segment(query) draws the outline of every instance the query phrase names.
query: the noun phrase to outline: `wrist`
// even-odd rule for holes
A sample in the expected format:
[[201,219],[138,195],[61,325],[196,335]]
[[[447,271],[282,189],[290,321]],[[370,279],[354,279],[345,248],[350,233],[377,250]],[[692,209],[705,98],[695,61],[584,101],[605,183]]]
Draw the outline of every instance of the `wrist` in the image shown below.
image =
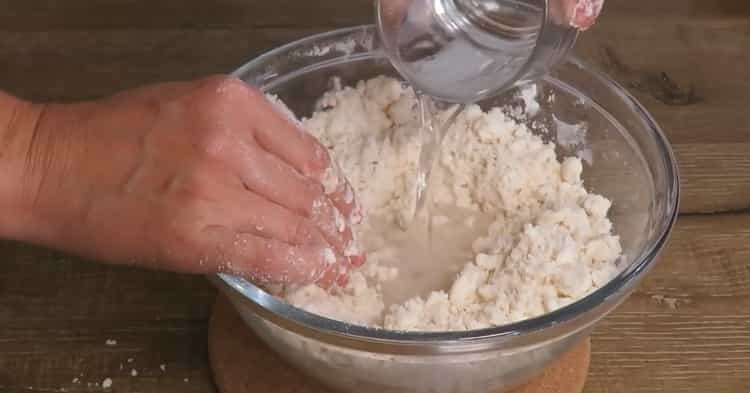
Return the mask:
[[49,229],[34,210],[34,199],[30,190],[37,181],[31,176],[29,159],[32,146],[35,142],[41,118],[46,108],[46,104],[35,104],[0,92],[0,210],[3,214],[0,218],[0,238],[27,241],[33,241],[38,238],[44,237],[44,232]]
[[31,133],[35,119],[33,104],[4,93],[0,91],[0,210],[3,214],[0,218],[0,237],[4,238],[17,239],[23,230],[24,222],[28,221],[27,212],[21,209],[21,190],[23,182],[23,152],[28,139],[27,135]]

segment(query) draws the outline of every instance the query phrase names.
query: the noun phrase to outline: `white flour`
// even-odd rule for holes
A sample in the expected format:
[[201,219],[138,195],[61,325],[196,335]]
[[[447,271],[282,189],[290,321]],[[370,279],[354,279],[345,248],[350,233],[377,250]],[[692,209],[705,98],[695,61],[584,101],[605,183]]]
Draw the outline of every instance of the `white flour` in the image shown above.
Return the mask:
[[617,262],[621,249],[618,237],[612,234],[612,224],[606,215],[611,203],[603,196],[587,193],[581,180],[582,165],[579,158],[569,157],[558,162],[553,144],[548,144],[496,108],[484,113],[478,106],[471,106],[459,116],[447,136],[431,188],[437,208],[433,212],[433,240],[428,244],[423,225],[415,225],[406,233],[396,225],[413,203],[420,144],[415,94],[395,79],[380,77],[326,93],[319,101],[317,111],[308,119],[302,119],[303,126],[326,146],[354,187],[365,219],[354,228],[368,253],[368,264],[352,274],[348,286],[326,291],[314,285],[285,288],[277,293],[295,306],[335,319],[363,325],[399,330],[447,331],[491,327],[538,316],[575,301],[606,283],[619,271]]

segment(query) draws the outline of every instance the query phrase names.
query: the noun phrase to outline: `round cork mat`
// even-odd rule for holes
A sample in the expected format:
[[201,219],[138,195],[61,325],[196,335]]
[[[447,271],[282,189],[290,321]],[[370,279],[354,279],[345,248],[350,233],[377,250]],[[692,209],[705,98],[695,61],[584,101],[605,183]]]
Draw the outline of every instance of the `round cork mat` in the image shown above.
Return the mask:
[[[290,392],[313,393],[331,393],[313,380],[305,376],[287,364],[254,335],[244,324],[231,305],[223,296],[219,296],[213,310],[209,328],[209,355],[215,383],[221,393],[277,393]],[[526,384],[507,393],[581,393],[588,371],[590,356],[590,342],[588,339],[553,364],[540,376]]]

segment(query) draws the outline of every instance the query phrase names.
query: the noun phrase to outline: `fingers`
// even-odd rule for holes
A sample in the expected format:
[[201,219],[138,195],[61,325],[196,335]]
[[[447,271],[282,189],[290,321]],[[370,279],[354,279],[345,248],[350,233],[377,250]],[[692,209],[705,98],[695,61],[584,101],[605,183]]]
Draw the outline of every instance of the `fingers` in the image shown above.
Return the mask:
[[[236,79],[215,77],[208,79],[202,84],[207,85],[207,90],[220,95],[221,99],[219,106],[214,111],[221,114],[221,124],[241,140],[258,145],[267,152],[275,156],[299,173],[322,184],[325,193],[344,216],[359,220],[353,189],[330,157],[326,149],[313,136],[301,129],[299,123],[288,109],[278,100],[272,102],[261,92]],[[199,104],[207,105],[204,101]],[[223,142],[220,147],[225,148]]]
[[300,128],[295,121],[286,114],[290,112],[271,103],[263,97],[259,96],[257,108],[253,113],[252,123],[257,125],[253,129],[253,134],[259,146],[270,153],[278,157],[300,173],[321,183],[324,191],[330,198],[339,211],[347,217],[356,221],[360,219],[353,189],[346,179],[342,172],[329,155],[327,150],[311,135]]
[[290,245],[302,247],[311,246],[322,247],[320,252],[327,258],[327,268],[322,271],[320,284],[325,287],[334,284],[345,285],[348,272],[351,268],[361,266],[365,261],[365,257],[353,241],[352,232],[348,229],[342,233],[332,222],[323,221],[337,214],[328,212],[324,209],[336,210],[329,203],[328,207],[318,206],[322,213],[313,213],[313,218],[308,218],[267,200],[249,191],[238,190],[237,194],[228,199],[236,201],[233,208],[228,205],[226,207],[233,218],[231,226],[239,233],[248,233],[271,240],[279,240]]
[[549,10],[552,20],[559,24],[566,24],[579,30],[584,31],[593,26],[603,7],[604,0],[554,0],[549,3]]
[[572,18],[571,19],[571,25],[582,31],[585,31],[593,25],[601,12],[605,0],[577,0],[575,6]]
[[[239,142],[225,150],[226,157],[249,190],[269,200],[267,201],[250,195],[246,198],[260,199],[254,203],[265,205],[259,210],[268,212],[280,210],[282,206],[308,219],[319,228],[323,236],[336,252],[347,257],[353,257],[353,264],[361,264],[364,260],[353,243],[352,231],[349,222],[325,194],[322,185],[301,175],[281,160],[252,143]],[[289,215],[290,212],[286,211],[282,214]]]
[[192,261],[189,271],[201,273],[229,272],[247,277],[261,284],[271,283],[284,284],[290,283],[299,284],[318,282],[324,287],[336,284],[345,285],[348,272],[352,266],[352,261],[336,249],[312,220],[243,188],[240,184],[218,180],[215,175],[227,170],[196,171],[169,189],[168,205],[183,206],[184,210],[156,235],[164,240],[160,258],[175,261],[180,269],[185,269],[185,261]]
[[210,224],[198,240],[218,264],[216,268],[243,274],[261,282],[319,282],[320,286],[344,285],[349,268],[364,263],[364,257],[356,247],[349,221],[356,211],[353,190],[329,157],[327,150],[313,137],[300,129],[297,124],[271,104],[262,93],[234,78],[208,79],[200,89],[193,93],[187,105],[197,111],[196,136],[190,146],[202,157],[221,166],[223,170],[212,174],[228,173],[232,179],[241,183],[217,185],[218,180],[205,179],[198,184],[198,197],[210,196],[208,209],[200,208],[199,223]]
[[236,195],[231,198],[235,201],[233,210],[234,224],[239,231],[247,231],[293,244],[303,244],[324,242],[338,255],[345,257],[352,245],[352,230],[346,226],[342,217],[326,198],[318,199],[312,201],[311,212],[309,216],[299,214],[284,207],[269,201],[252,192],[242,190],[238,190]]
[[207,260],[216,261],[216,267],[217,271],[241,275],[261,284],[313,283],[319,281],[329,286],[335,282],[341,282],[346,281],[334,275],[330,272],[339,272],[333,268],[342,261],[338,261],[326,246],[318,244],[293,245],[274,239],[270,239],[246,233],[238,233],[230,228],[214,226],[206,228],[201,232],[200,237],[205,243],[206,250],[210,250],[206,256]]
[[325,271],[320,279],[316,281],[319,286],[326,289],[336,285],[340,287],[344,287],[348,284],[349,280],[349,268],[345,265],[341,265],[329,268]]
[[378,3],[378,18],[380,18],[380,22],[390,31],[397,31],[397,30],[405,17],[410,6],[413,0],[380,0]]

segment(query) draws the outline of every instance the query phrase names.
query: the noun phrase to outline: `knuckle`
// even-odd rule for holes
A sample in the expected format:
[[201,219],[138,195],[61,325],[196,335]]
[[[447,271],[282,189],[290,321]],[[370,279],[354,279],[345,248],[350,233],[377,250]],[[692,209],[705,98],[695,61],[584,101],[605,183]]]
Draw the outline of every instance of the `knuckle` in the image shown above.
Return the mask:
[[320,238],[314,225],[308,221],[303,219],[295,219],[290,227],[291,239],[292,243],[297,245],[314,244],[319,242]]
[[236,77],[227,75],[218,75],[214,76],[208,77],[202,85],[203,91],[211,95],[218,96],[231,96],[237,94],[246,94],[250,90],[248,85],[240,79]]
[[201,127],[199,135],[196,139],[197,147],[200,153],[213,158],[221,156],[223,151],[226,149],[232,138],[230,137],[228,128],[219,126],[215,123]]
[[199,89],[197,94],[193,96],[187,106],[190,119],[188,126],[195,130],[195,142],[198,146],[199,151],[213,157],[221,153],[229,143],[233,143],[232,133],[237,124],[245,124],[245,118],[250,115],[253,105],[247,101],[252,97],[254,89],[251,88],[238,78],[225,76],[218,76],[205,81]]
[[306,143],[309,143],[311,147],[311,153],[308,158],[305,170],[309,173],[315,176],[320,177],[324,176],[326,170],[331,167],[331,161],[327,149],[319,143],[317,139],[309,135],[304,139],[307,139]]
[[224,115],[229,108],[243,104],[250,90],[246,84],[237,78],[227,77],[216,77],[205,82],[198,90],[195,96],[195,105],[198,112],[210,117],[214,117],[218,115]]

